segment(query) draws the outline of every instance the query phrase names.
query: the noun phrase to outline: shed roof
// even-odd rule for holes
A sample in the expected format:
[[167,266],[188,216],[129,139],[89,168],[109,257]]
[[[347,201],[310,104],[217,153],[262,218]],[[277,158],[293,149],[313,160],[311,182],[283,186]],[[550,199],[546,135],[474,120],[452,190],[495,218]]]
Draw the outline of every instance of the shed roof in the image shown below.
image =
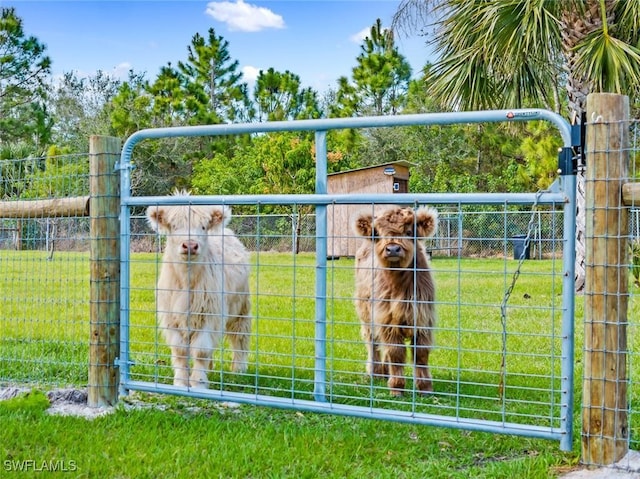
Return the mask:
[[363,170],[376,168],[389,166],[396,165],[403,166],[407,168],[411,167],[416,165],[415,164],[405,160],[397,160],[399,161],[390,162],[374,165],[359,168],[348,170],[338,172],[330,173],[326,176],[330,176],[350,173]]

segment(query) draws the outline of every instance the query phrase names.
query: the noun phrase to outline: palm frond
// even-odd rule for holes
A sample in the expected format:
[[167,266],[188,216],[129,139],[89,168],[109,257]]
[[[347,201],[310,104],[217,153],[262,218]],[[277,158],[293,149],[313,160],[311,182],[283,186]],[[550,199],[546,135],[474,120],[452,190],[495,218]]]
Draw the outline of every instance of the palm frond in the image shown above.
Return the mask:
[[625,41],[626,43],[640,47],[640,0],[625,0],[616,3],[615,18],[615,25],[612,26],[616,37]]
[[559,77],[560,65],[558,53],[560,49],[559,23],[548,2],[523,2],[519,0],[486,1],[482,0],[456,0],[448,2],[447,16],[443,16],[437,28],[433,43],[439,58],[427,79],[432,93],[451,107],[471,109],[486,108],[531,106],[531,99],[542,99],[538,104],[553,104],[554,81]]
[[640,84],[640,50],[633,46],[600,30],[596,30],[585,37],[583,41],[576,46],[577,58],[576,71],[591,82],[595,91],[623,94],[628,94],[631,88]]
[[494,77],[487,64],[475,49],[466,49],[453,55],[448,55],[432,68],[426,79],[427,86],[431,94],[443,104],[453,109],[469,110],[474,109],[494,109],[498,107],[497,102],[499,98],[498,92],[500,88],[496,82]]

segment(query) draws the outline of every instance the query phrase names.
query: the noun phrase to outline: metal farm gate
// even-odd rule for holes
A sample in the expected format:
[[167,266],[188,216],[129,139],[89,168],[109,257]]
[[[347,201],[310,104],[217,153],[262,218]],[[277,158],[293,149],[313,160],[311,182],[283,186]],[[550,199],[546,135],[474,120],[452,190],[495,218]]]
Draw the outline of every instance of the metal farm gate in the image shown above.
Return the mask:
[[[137,132],[126,141],[120,159],[120,322],[120,392],[145,391],[301,410],[559,440],[561,450],[572,450],[574,333],[575,189],[572,130],[564,118],[542,109],[513,110],[431,114],[150,129]],[[237,234],[245,244],[257,244],[274,235],[287,242],[296,229],[288,227],[289,235],[263,227],[260,214],[274,206],[290,211],[292,220],[305,212],[315,213],[315,234],[303,239],[315,245],[315,253],[298,253],[289,247],[279,251],[251,250],[251,291],[253,326],[247,373],[231,373],[228,346],[215,352],[208,390],[173,386],[169,352],[156,321],[155,290],[163,242],[146,224],[143,212],[149,206],[174,204],[248,206],[256,210],[253,231]],[[462,239],[466,221],[488,211],[492,219],[492,231],[483,238],[465,237],[467,242],[492,240],[504,254],[489,259],[465,258],[450,251],[441,256],[434,247],[431,266],[435,277],[437,321],[430,364],[435,392],[423,397],[412,385],[411,367],[407,367],[407,390],[400,398],[391,394],[384,381],[373,380],[365,374],[366,353],[353,303],[353,259],[329,257],[328,209],[346,204],[371,210],[385,204],[434,207],[456,221],[456,238]],[[458,123],[515,122],[545,120],[556,126],[564,144],[559,155],[559,177],[550,190],[527,194],[327,194],[327,132],[335,129],[446,125]],[[300,195],[189,196],[137,197],[131,195],[132,150],[142,140],[184,136],[251,134],[283,131],[315,131],[316,194]],[[562,237],[546,239],[560,253],[524,261],[525,255],[513,252],[539,235],[540,211],[544,211],[548,229],[563,231]],[[524,210],[534,214],[523,234],[525,244],[514,243],[512,213]],[[155,245],[155,253],[132,253],[132,244],[141,241]],[[433,244],[447,243],[440,231]],[[352,232],[340,230],[337,234],[352,237]]]

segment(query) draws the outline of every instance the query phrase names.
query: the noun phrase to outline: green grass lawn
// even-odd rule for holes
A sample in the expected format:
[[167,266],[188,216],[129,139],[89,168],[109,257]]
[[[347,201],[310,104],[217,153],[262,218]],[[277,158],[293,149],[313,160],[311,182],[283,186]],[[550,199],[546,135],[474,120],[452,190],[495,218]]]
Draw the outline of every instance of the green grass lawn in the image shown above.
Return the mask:
[[39,392],[0,403],[0,452],[2,460],[0,477],[50,477],[61,473],[15,473],[16,469],[32,461],[41,468],[44,461],[62,464],[70,470],[69,477],[94,478],[302,478],[461,478],[546,478],[554,476],[576,464],[576,454],[560,453],[554,442],[491,434],[297,412],[251,406],[227,408],[214,402],[150,396],[145,398],[146,403],[157,402],[163,407],[128,410],[122,407],[112,414],[92,420],[75,417],[51,416],[44,412],[47,405],[46,397]]
[[[102,477],[359,477],[547,477],[578,460],[583,297],[576,298],[576,350],[575,453],[560,453],[557,442],[491,434],[248,406],[230,411],[213,402],[144,394],[145,400],[161,402],[166,410],[129,411],[122,407],[113,415],[88,422],[84,419],[51,417],[43,413],[44,406],[23,398],[20,408],[0,407],[0,436],[4,457],[30,460],[30,451],[39,451],[36,458],[77,460],[79,477],[95,477],[100,470]],[[561,264],[559,260],[526,261],[509,299],[506,318],[501,317],[501,304],[518,262],[510,259],[464,259],[435,257],[432,264],[437,285],[438,321],[431,361],[435,393],[428,398],[392,398],[383,382],[371,382],[364,374],[365,351],[353,305],[353,259],[329,260],[327,275],[327,394],[330,402],[443,415],[558,427],[559,418],[561,335]],[[89,266],[87,254],[58,252],[50,262],[44,252],[1,252],[0,305],[0,382],[48,387],[87,384],[89,317]],[[311,254],[260,253],[252,255],[253,332],[248,373],[230,374],[228,350],[217,353],[211,378],[212,388],[278,397],[312,399],[315,355],[315,260]],[[133,254],[131,265],[131,379],[161,384],[171,384],[170,354],[156,326],[154,291],[158,258],[153,254]],[[636,335],[629,334],[631,352],[639,350]],[[499,395],[503,358],[505,394]],[[638,420],[632,414],[632,436],[638,434]],[[638,309],[632,297],[631,314]],[[181,464],[190,465],[188,476]],[[37,430],[37,435],[18,432]],[[632,402],[639,392],[632,390]]]

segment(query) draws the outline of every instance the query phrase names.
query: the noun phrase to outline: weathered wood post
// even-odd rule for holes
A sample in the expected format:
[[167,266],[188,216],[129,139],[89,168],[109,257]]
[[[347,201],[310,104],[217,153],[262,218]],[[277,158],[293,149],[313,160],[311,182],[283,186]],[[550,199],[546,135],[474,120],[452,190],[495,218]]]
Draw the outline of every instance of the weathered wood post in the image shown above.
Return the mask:
[[101,136],[90,136],[90,226],[91,230],[90,245],[90,356],[88,394],[88,406],[95,407],[114,405],[118,397],[118,382],[119,376],[116,361],[119,355],[120,271],[119,226],[119,176],[115,169],[119,156],[121,144],[119,139]]
[[611,465],[627,455],[629,434],[627,392],[628,381],[626,363],[627,356],[628,258],[629,243],[628,211],[622,201],[622,185],[628,181],[628,148],[629,102],[626,96],[611,94],[590,94],[587,100],[586,153],[586,251],[584,351],[582,461],[588,465]]

